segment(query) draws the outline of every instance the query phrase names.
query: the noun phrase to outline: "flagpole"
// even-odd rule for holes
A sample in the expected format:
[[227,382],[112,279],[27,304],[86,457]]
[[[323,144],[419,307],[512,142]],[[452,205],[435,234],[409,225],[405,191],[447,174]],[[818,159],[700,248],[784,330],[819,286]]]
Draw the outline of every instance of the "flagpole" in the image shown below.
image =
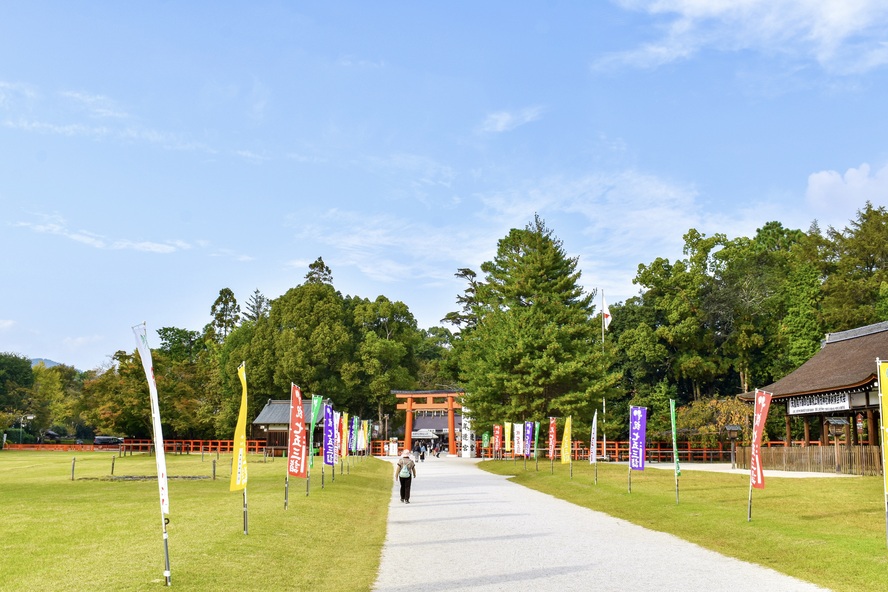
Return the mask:
[[748,504],[748,514],[747,518],[748,522],[751,522],[752,496],[752,490],[753,486],[752,483],[752,479],[750,479],[749,489]]
[[604,354],[605,328],[604,295],[604,291],[603,288],[601,293],[602,297],[601,320],[602,336],[602,351]]
[[163,526],[162,525],[164,546],[165,566],[164,574],[166,586],[171,586],[171,573],[169,551],[167,525],[170,519],[162,516],[162,520]]
[[243,503],[244,525],[244,534],[248,536],[248,517],[247,494],[247,489],[245,485],[243,492]]

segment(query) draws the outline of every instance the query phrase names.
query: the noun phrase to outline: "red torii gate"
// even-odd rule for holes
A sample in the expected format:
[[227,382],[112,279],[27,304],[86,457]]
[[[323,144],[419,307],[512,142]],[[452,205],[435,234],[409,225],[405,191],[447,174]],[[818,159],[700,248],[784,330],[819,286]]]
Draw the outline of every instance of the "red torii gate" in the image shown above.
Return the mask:
[[[406,410],[405,445],[405,449],[410,450],[412,445],[413,411],[442,410],[446,409],[448,413],[448,452],[452,455],[458,455],[458,450],[455,438],[455,427],[454,410],[463,408],[455,399],[464,395],[465,391],[430,390],[424,391],[406,391],[394,390],[390,392],[395,395],[397,399],[404,399],[405,403],[398,403],[397,410]],[[446,401],[435,402],[434,399],[445,399]]]

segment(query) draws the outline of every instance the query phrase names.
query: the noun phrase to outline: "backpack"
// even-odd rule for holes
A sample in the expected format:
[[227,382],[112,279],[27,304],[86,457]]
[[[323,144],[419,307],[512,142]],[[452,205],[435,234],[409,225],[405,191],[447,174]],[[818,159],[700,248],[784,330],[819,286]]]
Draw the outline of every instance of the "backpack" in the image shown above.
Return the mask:
[[409,466],[410,465],[404,464],[401,469],[399,473],[399,477],[404,478],[408,478],[411,476],[411,472]]

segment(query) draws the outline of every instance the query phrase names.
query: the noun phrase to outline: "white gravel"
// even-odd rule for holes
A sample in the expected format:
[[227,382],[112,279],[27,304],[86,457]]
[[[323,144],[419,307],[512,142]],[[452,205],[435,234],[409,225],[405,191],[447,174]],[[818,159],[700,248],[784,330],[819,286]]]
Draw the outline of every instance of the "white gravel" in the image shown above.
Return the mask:
[[516,591],[521,590],[566,592],[576,590],[615,591],[625,592],[650,590],[756,592],[825,590],[757,565],[729,558],[666,534],[653,531],[569,503],[509,482],[503,477],[482,471],[475,466],[476,460],[441,457],[418,462],[409,505],[399,502],[397,486],[393,485],[387,534],[374,592]]

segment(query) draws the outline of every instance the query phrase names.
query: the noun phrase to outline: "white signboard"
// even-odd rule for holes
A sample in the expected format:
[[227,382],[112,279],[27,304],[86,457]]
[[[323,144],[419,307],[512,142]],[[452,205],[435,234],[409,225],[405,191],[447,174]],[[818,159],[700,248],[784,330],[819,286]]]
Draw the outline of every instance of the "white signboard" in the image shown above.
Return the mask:
[[848,393],[842,394],[816,394],[799,396],[788,399],[787,405],[788,413],[792,415],[838,411],[850,409],[850,399]]
[[470,419],[464,414],[462,420],[460,456],[463,458],[474,458],[475,454],[475,434],[472,428]]

